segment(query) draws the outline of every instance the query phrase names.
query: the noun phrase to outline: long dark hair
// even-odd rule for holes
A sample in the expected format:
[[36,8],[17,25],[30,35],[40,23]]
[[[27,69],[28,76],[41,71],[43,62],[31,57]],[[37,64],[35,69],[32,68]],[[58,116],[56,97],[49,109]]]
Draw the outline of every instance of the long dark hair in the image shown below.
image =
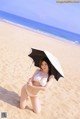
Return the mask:
[[47,82],[49,81],[49,78],[51,74],[51,64],[48,58],[46,57],[45,57],[41,59],[39,65],[40,69],[41,67],[41,65],[44,60],[47,64],[49,69],[48,73],[48,77]]

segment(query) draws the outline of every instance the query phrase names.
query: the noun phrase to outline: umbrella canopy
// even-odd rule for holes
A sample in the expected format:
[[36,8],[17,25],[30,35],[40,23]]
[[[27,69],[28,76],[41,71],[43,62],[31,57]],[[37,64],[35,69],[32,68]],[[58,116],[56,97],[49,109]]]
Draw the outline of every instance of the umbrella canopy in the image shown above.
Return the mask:
[[35,64],[35,66],[39,67],[40,60],[44,58],[45,57],[47,57],[51,64],[51,74],[54,75],[54,76],[57,81],[60,77],[64,77],[64,75],[60,64],[57,58],[50,53],[49,51],[45,51],[32,48],[31,47],[32,51],[28,56],[32,58]]

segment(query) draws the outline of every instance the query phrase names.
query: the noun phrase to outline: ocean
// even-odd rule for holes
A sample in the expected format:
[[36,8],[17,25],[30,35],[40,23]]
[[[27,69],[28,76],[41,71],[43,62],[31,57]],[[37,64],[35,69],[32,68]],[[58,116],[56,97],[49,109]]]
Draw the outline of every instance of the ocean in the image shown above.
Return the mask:
[[12,14],[7,12],[3,11],[0,10],[0,20],[12,23],[23,27],[32,29],[38,32],[41,32],[52,37],[59,37],[59,38],[64,40],[69,41],[71,42],[79,45],[80,43],[80,34],[78,34],[68,31],[61,29],[51,26],[49,26],[49,25],[34,21],[30,19],[27,19],[23,17]]

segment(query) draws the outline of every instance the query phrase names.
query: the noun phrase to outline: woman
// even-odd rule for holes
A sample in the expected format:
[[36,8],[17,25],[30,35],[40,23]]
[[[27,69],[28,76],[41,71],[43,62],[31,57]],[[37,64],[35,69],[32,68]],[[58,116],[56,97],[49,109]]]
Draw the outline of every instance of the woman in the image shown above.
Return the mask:
[[28,82],[26,82],[28,83],[24,85],[21,90],[20,106],[21,109],[24,109],[26,105],[27,99],[28,101],[28,97],[29,95],[32,103],[33,109],[33,110],[35,113],[39,113],[41,110],[41,106],[39,102],[38,95],[38,94],[41,90],[44,91],[49,87],[50,87],[53,81],[53,77],[51,75],[50,67],[50,63],[48,59],[47,58],[46,56],[45,58],[43,58],[40,62],[40,69],[36,71],[32,77],[33,78],[30,78]]

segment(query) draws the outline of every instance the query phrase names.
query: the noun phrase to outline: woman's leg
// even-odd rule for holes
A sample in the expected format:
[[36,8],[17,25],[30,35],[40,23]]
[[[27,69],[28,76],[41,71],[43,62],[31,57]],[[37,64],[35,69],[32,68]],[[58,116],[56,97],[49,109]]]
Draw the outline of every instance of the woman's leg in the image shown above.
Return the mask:
[[33,108],[33,111],[36,113],[40,113],[41,111],[41,107],[40,102],[37,96],[32,96],[34,97],[30,97]]
[[24,85],[21,90],[21,91],[20,104],[20,108],[23,109],[26,107],[27,99],[28,101],[28,96],[26,90],[25,85]]

